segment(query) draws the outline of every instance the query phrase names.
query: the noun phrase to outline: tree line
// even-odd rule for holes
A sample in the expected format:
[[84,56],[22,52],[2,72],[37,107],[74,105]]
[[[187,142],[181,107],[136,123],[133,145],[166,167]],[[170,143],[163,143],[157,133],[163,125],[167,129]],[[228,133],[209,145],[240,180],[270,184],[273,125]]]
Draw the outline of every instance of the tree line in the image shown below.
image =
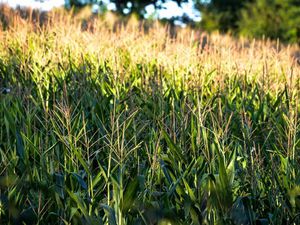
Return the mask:
[[[249,37],[260,38],[264,36],[274,39],[278,38],[283,41],[289,42],[300,43],[300,0],[193,0],[195,9],[200,11],[201,15],[201,21],[197,23],[186,15],[181,18],[175,18],[201,28],[210,32],[218,30],[225,33],[229,32],[232,34],[248,36]],[[143,18],[146,12],[145,7],[151,4],[157,9],[160,9],[167,0],[110,0],[111,3],[115,3],[116,11],[121,14],[126,14],[126,15],[134,13],[141,18]],[[87,4],[102,4],[102,0],[90,0],[86,1],[80,0],[69,0],[69,6],[81,7]],[[179,6],[189,0],[175,0]]]

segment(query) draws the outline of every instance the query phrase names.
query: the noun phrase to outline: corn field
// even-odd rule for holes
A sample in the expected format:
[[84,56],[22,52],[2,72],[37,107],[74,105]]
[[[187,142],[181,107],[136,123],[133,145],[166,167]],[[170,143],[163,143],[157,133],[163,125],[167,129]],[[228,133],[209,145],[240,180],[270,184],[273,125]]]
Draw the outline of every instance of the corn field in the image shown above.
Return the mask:
[[250,40],[218,34],[207,34],[198,30],[175,28],[155,22],[140,22],[133,17],[122,21],[111,13],[101,16],[85,15],[84,11],[77,13],[58,10],[49,13],[42,21],[40,15],[31,11],[26,17],[3,6],[0,11],[0,224],[69,224],[152,225],[203,224],[207,225],[300,224],[300,137],[299,122],[300,66],[297,57],[300,47],[267,40]]

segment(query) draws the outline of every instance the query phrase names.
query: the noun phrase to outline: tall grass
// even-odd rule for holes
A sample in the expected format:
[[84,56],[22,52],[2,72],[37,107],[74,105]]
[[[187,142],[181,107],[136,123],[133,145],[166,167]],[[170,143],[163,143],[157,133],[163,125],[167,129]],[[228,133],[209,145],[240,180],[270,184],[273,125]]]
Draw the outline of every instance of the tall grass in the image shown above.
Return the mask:
[[159,23],[145,24],[134,19],[123,22],[111,14],[104,16],[87,18],[82,14],[77,14],[55,11],[42,18],[38,14],[30,13],[25,17],[2,6],[1,10],[0,51],[0,216],[0,224],[213,224],[299,224],[300,194],[299,147],[299,66],[293,56],[299,50],[297,46],[286,46],[266,40],[255,40],[237,39],[216,34],[211,35],[188,29],[172,29]]

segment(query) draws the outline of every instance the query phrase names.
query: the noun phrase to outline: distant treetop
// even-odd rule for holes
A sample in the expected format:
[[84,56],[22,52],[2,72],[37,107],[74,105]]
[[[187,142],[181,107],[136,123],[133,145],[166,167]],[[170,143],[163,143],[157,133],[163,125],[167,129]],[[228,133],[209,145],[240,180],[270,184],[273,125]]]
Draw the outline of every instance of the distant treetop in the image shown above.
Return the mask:
[[[115,4],[116,8],[116,11],[121,14],[130,14],[134,13],[138,15],[142,18],[143,18],[146,13],[145,9],[148,5],[152,5],[156,8],[154,9],[159,9],[161,8],[163,3],[167,2],[169,0],[110,0],[110,2]],[[99,0],[84,0],[86,1],[78,0],[69,0],[69,4],[72,8],[72,6],[79,7],[89,4],[99,4],[99,5],[103,4],[103,1]],[[184,2],[188,2],[188,0],[177,0],[175,1],[179,6]]]
[[[265,36],[274,39],[278,38],[283,41],[296,43],[300,43],[300,0],[193,0],[195,8],[201,13],[201,20],[198,24],[190,18],[190,15],[184,14],[183,16],[169,19],[169,21],[179,20],[210,32],[217,30],[221,32],[258,38]],[[119,14],[126,15],[134,13],[141,18],[144,18],[147,6],[152,5],[157,9],[163,8],[163,4],[170,0],[110,0],[109,2],[115,4],[116,10]],[[69,0],[69,5],[71,6],[80,7],[89,4],[103,4],[103,0]],[[174,0],[180,5],[189,0]]]

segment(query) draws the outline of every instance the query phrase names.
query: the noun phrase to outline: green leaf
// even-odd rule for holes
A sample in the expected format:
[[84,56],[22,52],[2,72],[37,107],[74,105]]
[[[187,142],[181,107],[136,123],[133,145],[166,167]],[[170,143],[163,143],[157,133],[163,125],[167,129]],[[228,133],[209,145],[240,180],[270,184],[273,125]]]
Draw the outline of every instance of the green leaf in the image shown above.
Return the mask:
[[65,195],[64,197],[64,178],[63,174],[57,173],[54,174],[55,180],[55,188],[54,186],[55,191],[59,196],[60,198],[64,199]]
[[165,162],[163,160],[159,160],[161,168],[168,182],[168,185],[171,185],[172,184],[172,180],[168,172]]
[[294,209],[296,207],[300,208],[300,203],[299,199],[300,195],[300,185],[297,185],[295,186],[291,189],[288,191],[289,201],[290,199],[290,203]]
[[24,162],[25,154],[23,140],[21,136],[19,131],[17,131],[16,134],[16,147],[17,153],[21,160]]
[[163,136],[166,141],[169,148],[172,154],[173,153],[175,157],[176,155],[176,160],[180,161],[185,162],[185,158],[181,150],[173,141],[167,133],[163,130],[162,131]]
[[75,154],[79,161],[83,167],[85,171],[85,173],[86,171],[88,175],[91,175],[91,173],[89,169],[89,167],[85,160],[83,158],[81,152],[80,154],[80,149],[75,148],[74,151]]
[[74,207],[71,207],[70,212],[70,218],[71,220],[76,213],[77,213],[78,209]]
[[10,176],[1,176],[0,179],[0,187],[11,187],[17,183],[18,179],[18,177],[13,175],[8,175]]
[[138,177],[134,177],[136,178],[132,181],[130,181],[126,188],[124,192],[124,196],[122,209],[125,213],[130,209],[136,198],[138,193],[139,187],[139,181]]
[[87,185],[85,181],[83,180],[81,176],[74,172],[70,173],[74,176],[83,189],[87,190]]
[[100,205],[104,210],[108,218],[109,224],[110,225],[117,225],[116,219],[115,216],[115,211],[109,206],[104,204],[100,204]]
[[85,218],[88,218],[89,215],[88,214],[87,208],[82,199],[79,195],[79,193],[74,193],[71,191],[67,189],[66,190],[68,194],[71,198],[72,199],[76,202],[78,207],[81,211]]

